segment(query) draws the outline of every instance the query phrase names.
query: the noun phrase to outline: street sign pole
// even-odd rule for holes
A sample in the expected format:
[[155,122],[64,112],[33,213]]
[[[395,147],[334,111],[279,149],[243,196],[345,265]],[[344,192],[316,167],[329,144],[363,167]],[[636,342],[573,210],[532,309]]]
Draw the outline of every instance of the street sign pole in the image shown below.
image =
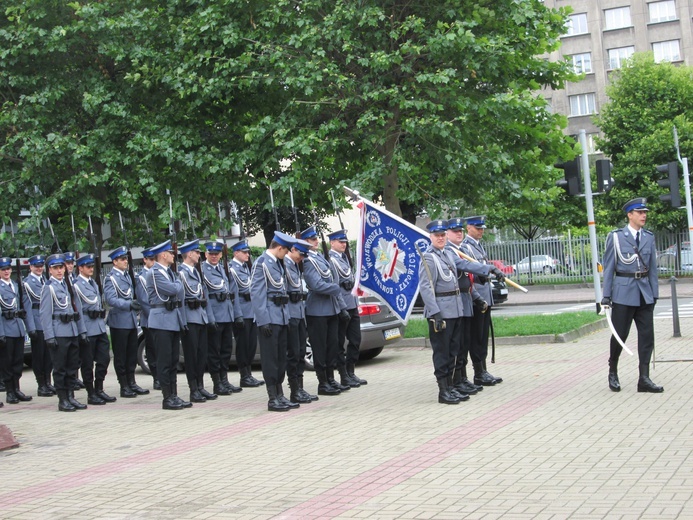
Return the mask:
[[581,163],[583,173],[585,201],[586,201],[588,228],[590,240],[595,297],[596,310],[597,314],[601,311],[600,304],[602,296],[600,276],[597,268],[598,254],[597,239],[592,196],[591,180],[589,166],[589,161],[586,135],[586,131],[583,129],[579,131],[579,142],[582,148]]
[[677,154],[678,161],[681,163],[683,170],[683,176],[685,191],[686,202],[687,218],[689,237],[689,244],[693,245],[693,209],[691,203],[691,194],[688,164],[688,158],[682,158],[680,154],[678,135],[675,125],[673,128],[674,138]]

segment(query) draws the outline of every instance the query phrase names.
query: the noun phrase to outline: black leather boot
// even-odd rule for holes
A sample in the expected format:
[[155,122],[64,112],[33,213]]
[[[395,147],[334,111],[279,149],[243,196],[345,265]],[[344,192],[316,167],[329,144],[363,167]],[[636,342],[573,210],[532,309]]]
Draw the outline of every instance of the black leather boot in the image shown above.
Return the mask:
[[171,388],[166,386],[162,386],[162,392],[163,398],[162,405],[162,409],[167,410],[182,410],[183,406],[177,401],[173,399],[172,394]]
[[141,387],[136,383],[134,374],[129,374],[127,377],[128,384],[133,392],[134,392],[138,395],[146,395],[150,393],[150,391]]
[[18,404],[20,401],[15,392],[14,387],[14,380],[5,380],[6,398],[6,403],[11,404]]
[[117,398],[109,395],[103,390],[103,380],[95,380],[95,392],[98,397],[107,403],[111,403],[116,402]]
[[184,408],[189,408],[193,406],[193,402],[186,401],[179,397],[177,391],[177,383],[173,382],[171,385],[172,396],[170,397],[174,400]]
[[281,402],[277,397],[277,391],[275,386],[271,385],[267,385],[268,401],[268,411],[278,412],[282,412],[289,411],[289,406]]
[[488,372],[487,367],[487,363],[485,359],[482,364],[483,370],[490,378],[494,380],[496,384],[504,382],[503,381],[503,379],[499,377],[494,376]]
[[357,382],[361,385],[366,385],[368,384],[367,380],[365,380],[355,375],[355,365],[353,364],[347,364],[346,369],[351,379]]
[[66,390],[57,390],[57,393],[59,401],[59,405],[58,407],[59,411],[68,412],[73,412],[77,410],[70,402],[68,399]]
[[657,385],[652,382],[649,377],[649,363],[647,364],[640,364],[639,367],[640,374],[637,386],[637,392],[656,393],[661,393],[664,391],[663,387]]
[[474,384],[484,386],[494,386],[496,383],[495,379],[487,372],[483,368],[482,363],[473,363],[474,371]]
[[288,380],[290,389],[290,401],[293,403],[301,403],[305,404],[313,401],[309,398],[311,397],[305,396],[300,390],[301,390],[298,379],[297,378]]
[[189,380],[190,396],[190,401],[193,403],[203,403],[207,400],[201,393],[198,385],[197,380]]
[[48,389],[50,391],[54,394],[52,395],[57,395],[57,391],[55,387],[51,384],[51,372],[48,372],[45,376],[45,385]]
[[257,387],[261,386],[260,381],[256,379],[252,376],[250,367],[239,368],[240,377],[240,387]]
[[617,367],[618,363],[617,361],[609,360],[609,365],[608,384],[610,389],[615,392],[619,392],[621,389],[619,380],[617,372]]
[[341,384],[335,380],[334,375],[334,368],[330,368],[325,371],[327,378],[327,383],[333,387],[341,391],[341,392],[350,390],[352,388],[348,385]]
[[345,366],[342,366],[337,369],[340,375],[340,382],[342,386],[347,386],[351,388],[356,388],[360,387],[360,383],[354,379],[350,377]]
[[4,381],[2,380],[0,380],[0,392],[4,392],[6,391],[6,387]]
[[44,374],[40,374],[36,376],[38,388],[37,389],[37,395],[40,397],[50,397],[55,394],[46,386],[46,378]]
[[153,379],[153,389],[159,391],[163,390],[157,378],[155,376]]
[[228,375],[226,371],[221,371],[219,375],[220,379],[220,384],[226,387],[230,392],[235,393],[241,392],[242,388],[234,385],[228,381]]
[[299,387],[299,393],[303,395],[306,398],[311,400],[309,401],[315,401],[319,400],[319,396],[311,394],[306,391],[303,386],[303,381],[304,379],[302,375],[297,378],[297,379]]
[[325,371],[316,370],[317,377],[319,382],[318,387],[318,395],[326,395],[331,396],[338,395],[342,392],[338,388],[334,387],[329,383],[327,379],[327,375]]
[[450,393],[447,378],[442,378],[437,380],[439,391],[438,398],[438,402],[442,404],[459,404],[460,400],[456,397]]
[[248,369],[247,370],[248,374],[252,381],[254,381],[258,386],[262,386],[265,385],[265,381],[264,380],[255,378],[252,374],[252,370],[250,366],[246,368]]
[[218,398],[218,397],[215,393],[211,393],[207,391],[204,387],[203,378],[200,378],[196,381],[198,381],[198,389],[200,393],[205,399],[210,400],[214,400]]
[[19,401],[23,402],[27,402],[32,400],[32,396],[25,395],[20,389],[19,380],[20,379],[15,377],[14,380],[14,388],[15,394],[19,400]]
[[120,397],[125,398],[136,398],[137,394],[133,391],[128,382],[127,378],[123,378],[119,377],[118,379],[120,386]]
[[300,404],[297,402],[293,402],[284,396],[282,384],[277,384],[276,387],[277,400],[291,409],[299,408]]
[[84,404],[76,400],[74,394],[74,389],[71,389],[67,391],[68,400],[73,407],[78,410],[82,410],[87,409],[87,405]]
[[85,388],[83,381],[78,378],[75,378],[73,385],[73,390],[80,390]]
[[463,371],[459,370],[456,370],[453,377],[452,382],[453,386],[458,393],[462,395],[474,395],[478,392],[475,385],[471,384],[463,375]]
[[210,375],[213,382],[213,390],[214,394],[220,395],[224,395],[224,396],[232,394],[231,390],[226,387],[226,386],[222,384],[219,374],[215,373]]
[[88,397],[88,405],[105,405],[106,401],[101,398],[96,392],[94,388],[94,384],[90,382],[85,382],[85,386],[87,391]]
[[447,381],[449,392],[452,396],[458,398],[460,402],[469,400],[470,399],[469,395],[458,390],[453,384],[451,376],[447,376]]

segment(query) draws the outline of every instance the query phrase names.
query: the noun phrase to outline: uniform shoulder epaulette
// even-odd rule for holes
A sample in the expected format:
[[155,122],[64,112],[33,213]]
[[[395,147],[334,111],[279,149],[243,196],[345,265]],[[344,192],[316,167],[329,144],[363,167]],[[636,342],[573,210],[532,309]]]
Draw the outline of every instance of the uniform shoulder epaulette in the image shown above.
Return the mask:
[[648,230],[642,229],[641,231],[645,234],[650,235],[654,235],[654,233],[653,232]]

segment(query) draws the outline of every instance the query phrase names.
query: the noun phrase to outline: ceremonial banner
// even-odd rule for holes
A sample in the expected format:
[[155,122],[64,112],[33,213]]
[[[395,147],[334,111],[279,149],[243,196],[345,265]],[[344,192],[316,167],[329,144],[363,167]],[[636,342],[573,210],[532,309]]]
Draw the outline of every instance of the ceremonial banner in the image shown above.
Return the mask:
[[357,278],[359,287],[377,296],[406,324],[412,310],[419,291],[419,267],[421,259],[415,247],[415,242],[423,252],[429,247],[430,241],[427,233],[382,208],[376,206],[361,198],[358,204],[360,211],[360,232],[357,240],[356,273],[361,274]]

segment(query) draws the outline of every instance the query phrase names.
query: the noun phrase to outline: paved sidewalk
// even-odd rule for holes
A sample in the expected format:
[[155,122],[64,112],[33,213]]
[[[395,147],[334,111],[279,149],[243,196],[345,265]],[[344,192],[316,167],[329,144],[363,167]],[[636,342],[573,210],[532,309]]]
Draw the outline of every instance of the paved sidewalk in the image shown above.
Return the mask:
[[[251,389],[179,412],[161,410],[159,395],[150,395],[73,413],[57,413],[57,398],[34,398],[31,403],[0,408],[0,422],[8,425],[21,444],[18,449],[0,452],[0,516],[4,519],[268,519],[272,518],[409,519],[565,519],[693,519],[693,446],[691,362],[675,361],[692,358],[693,318],[681,322],[683,338],[670,338],[670,324],[656,320],[658,362],[651,378],[666,389],[662,395],[636,393],[637,360],[623,354],[620,373],[623,392],[613,393],[607,387],[608,331],[603,330],[570,343],[500,347],[491,372],[506,380],[455,407],[437,404],[430,350],[419,348],[388,348],[380,357],[359,367],[359,375],[369,380],[369,385],[284,413],[265,412],[266,398],[263,389]],[[117,394],[115,378],[109,373],[107,392]],[[314,375],[307,374],[307,388],[316,390]],[[30,390],[30,372],[26,370],[24,390]]]

